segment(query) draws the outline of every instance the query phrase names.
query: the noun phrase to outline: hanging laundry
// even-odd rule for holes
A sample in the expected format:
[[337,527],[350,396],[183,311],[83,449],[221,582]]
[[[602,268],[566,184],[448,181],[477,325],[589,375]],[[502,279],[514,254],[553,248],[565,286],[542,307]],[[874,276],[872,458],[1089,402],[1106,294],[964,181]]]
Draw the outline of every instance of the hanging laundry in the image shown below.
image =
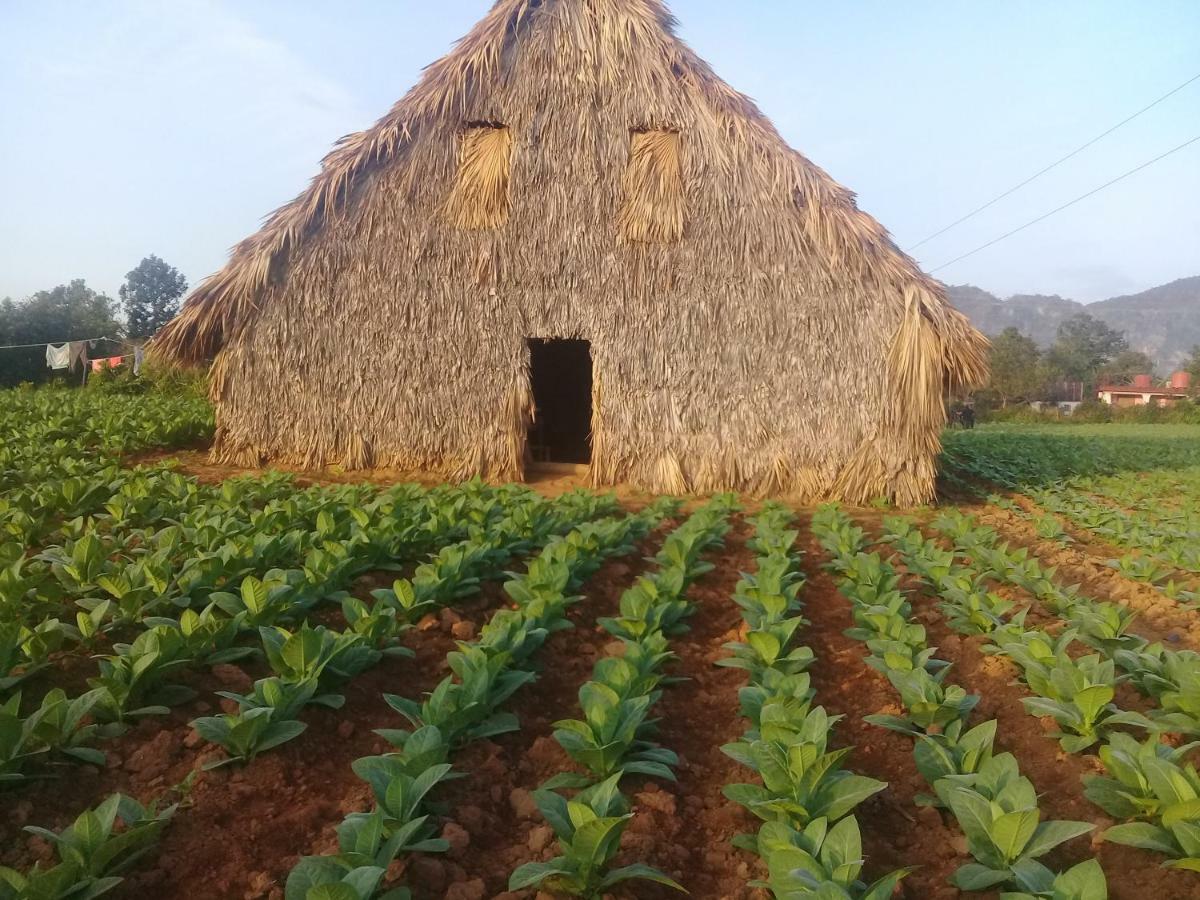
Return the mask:
[[70,343],[65,343],[60,345],[47,344],[46,353],[46,360],[48,368],[56,370],[67,369],[70,365]]
[[113,356],[115,357],[102,358],[91,361],[91,367],[93,372],[98,372],[105,368],[116,368],[120,366],[125,357],[121,356]]
[[88,345],[88,341],[73,341],[69,342],[70,354],[69,370],[74,371],[77,363],[86,371],[89,362]]
[[135,376],[139,376],[144,357],[144,347],[140,346],[135,346],[133,356],[133,371]]

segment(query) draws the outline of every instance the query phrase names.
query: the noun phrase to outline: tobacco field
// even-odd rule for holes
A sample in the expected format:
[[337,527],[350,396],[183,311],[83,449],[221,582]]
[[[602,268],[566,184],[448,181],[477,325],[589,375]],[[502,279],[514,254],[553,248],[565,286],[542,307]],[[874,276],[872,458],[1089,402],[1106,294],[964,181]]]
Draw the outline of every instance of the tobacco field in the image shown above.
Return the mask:
[[1200,429],[1183,426],[992,426],[946,435],[941,506],[915,509],[806,507],[731,495],[673,498],[520,485],[387,483],[308,473],[222,471],[196,463],[214,427],[206,404],[186,398],[22,390],[0,393],[0,900],[107,897],[468,900],[564,897],[711,898],[1200,898]]

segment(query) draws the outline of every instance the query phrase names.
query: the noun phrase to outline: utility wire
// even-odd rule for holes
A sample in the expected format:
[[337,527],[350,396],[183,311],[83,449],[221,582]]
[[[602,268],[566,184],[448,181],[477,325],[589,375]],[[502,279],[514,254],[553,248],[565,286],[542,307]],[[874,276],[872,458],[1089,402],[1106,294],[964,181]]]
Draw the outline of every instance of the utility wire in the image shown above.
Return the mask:
[[102,335],[98,337],[58,341],[44,341],[28,344],[10,345],[0,346],[0,350],[21,349],[29,349],[48,346],[46,344],[56,344],[86,342],[93,342],[105,340],[115,343],[128,345],[128,342],[120,339]]
[[947,267],[997,243],[1109,187],[1200,140],[1200,134],[1191,139],[1093,189],[1028,222],[928,271],[931,273]]
[[1087,142],[1034,174],[1018,184],[908,248],[908,252],[912,252],[926,243],[978,214],[1065,162],[1162,102],[1200,78],[1199,73],[1116,124]]

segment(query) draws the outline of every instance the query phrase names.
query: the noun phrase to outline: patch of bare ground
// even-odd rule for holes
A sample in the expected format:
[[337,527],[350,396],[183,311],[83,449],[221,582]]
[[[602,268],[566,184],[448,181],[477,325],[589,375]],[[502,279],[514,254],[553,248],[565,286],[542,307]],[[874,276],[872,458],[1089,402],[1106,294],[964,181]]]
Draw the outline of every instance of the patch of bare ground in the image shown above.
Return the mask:
[[969,860],[962,835],[937,809],[917,807],[915,797],[930,790],[914,764],[912,739],[863,721],[864,716],[877,713],[900,714],[899,699],[886,677],[865,663],[865,645],[843,634],[853,626],[852,605],[838,590],[834,578],[821,566],[827,557],[811,534],[806,538],[804,613],[813,623],[801,633],[817,657],[811,670],[817,703],[844,718],[835,725],[834,744],[855,747],[846,764],[849,770],[888,782],[888,788],[858,807],[855,814],[861,827],[867,864],[865,875],[871,879],[905,866],[919,867],[900,884],[901,896],[912,898],[952,898],[960,894],[948,881],[956,868]]
[[[754,569],[754,555],[745,545],[752,532],[751,526],[740,518],[727,536],[725,546],[710,558],[717,568],[696,582],[688,593],[696,611],[689,621],[690,631],[671,640],[680,661],[670,672],[688,680],[667,688],[654,711],[660,718],[660,741],[681,756],[675,784],[646,779],[629,784],[635,811],[623,844],[623,863],[645,862],[670,874],[696,897],[747,898],[758,896],[746,883],[757,875],[754,856],[734,848],[729,841],[738,833],[756,831],[758,821],[721,793],[725,785],[746,780],[752,775],[721,751],[721,745],[740,739],[747,725],[740,715],[738,691],[747,682],[741,670],[715,666],[716,661],[728,655],[722,644],[737,639],[742,622],[741,609],[731,600],[741,573]],[[677,893],[661,886],[644,883],[632,885],[628,895],[644,900],[678,897]]]
[[654,552],[674,523],[665,523],[628,558],[607,562],[584,587],[581,600],[567,611],[574,628],[553,634],[539,653],[540,669],[537,680],[518,691],[509,706],[522,724],[519,731],[470,744],[454,760],[455,769],[466,776],[440,788],[436,800],[443,813],[442,830],[452,847],[447,855],[415,855],[398,866],[401,879],[419,900],[447,897],[476,898],[504,896],[510,872],[525,861],[554,856],[555,838],[533,803],[531,792],[552,775],[572,770],[573,764],[552,737],[554,721],[578,715],[577,689],[590,677],[594,663],[613,639],[596,624],[596,618],[616,614],[621,595],[648,566],[644,557]]
[[1015,547],[1026,548],[1046,566],[1056,567],[1059,584],[1079,584],[1085,596],[1121,604],[1137,611],[1138,617],[1132,631],[1152,641],[1163,641],[1167,646],[1200,650],[1200,614],[1183,608],[1154,587],[1125,577],[1104,563],[1120,553],[1113,547],[1097,549],[1095,544],[1083,541],[1068,545],[1038,539],[1033,525],[1010,511],[988,506],[968,510],[979,522],[994,529],[1000,538]]
[[1018,671],[1008,659],[984,654],[980,649],[986,639],[960,636],[947,627],[934,598],[921,589],[910,592],[915,618],[926,627],[930,645],[938,646],[937,656],[952,663],[949,679],[981,697],[972,721],[998,720],[995,750],[1011,752],[1017,758],[1021,771],[1038,789],[1043,818],[1089,821],[1097,825],[1090,841],[1085,835],[1059,847],[1046,861],[1053,867],[1064,868],[1093,855],[1100,861],[1108,880],[1112,900],[1141,900],[1150,896],[1160,900],[1182,900],[1200,897],[1200,874],[1160,868],[1161,857],[1146,851],[1100,841],[1099,834],[1114,823],[1083,796],[1081,777],[1102,772],[1102,766],[1093,754],[1066,754],[1046,732],[1054,730],[1054,721],[1028,715],[1020,699],[1030,694],[1016,682]]

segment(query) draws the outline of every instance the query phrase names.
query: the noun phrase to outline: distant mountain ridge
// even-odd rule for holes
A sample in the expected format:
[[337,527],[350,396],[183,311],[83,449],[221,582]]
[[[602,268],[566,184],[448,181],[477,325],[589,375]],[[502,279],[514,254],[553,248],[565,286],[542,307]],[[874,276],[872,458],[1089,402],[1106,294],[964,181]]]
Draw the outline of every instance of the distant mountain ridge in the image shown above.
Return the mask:
[[1145,353],[1154,360],[1160,375],[1167,375],[1189,357],[1193,346],[1200,344],[1200,279],[1200,275],[1181,279],[1135,294],[1084,304],[1055,295],[1016,295],[1004,300],[974,285],[949,285],[946,290],[953,305],[969,317],[975,326],[988,335],[996,335],[1008,327],[1015,327],[1043,347],[1049,347],[1054,341],[1059,324],[1065,319],[1085,311],[1126,334],[1131,348]]

